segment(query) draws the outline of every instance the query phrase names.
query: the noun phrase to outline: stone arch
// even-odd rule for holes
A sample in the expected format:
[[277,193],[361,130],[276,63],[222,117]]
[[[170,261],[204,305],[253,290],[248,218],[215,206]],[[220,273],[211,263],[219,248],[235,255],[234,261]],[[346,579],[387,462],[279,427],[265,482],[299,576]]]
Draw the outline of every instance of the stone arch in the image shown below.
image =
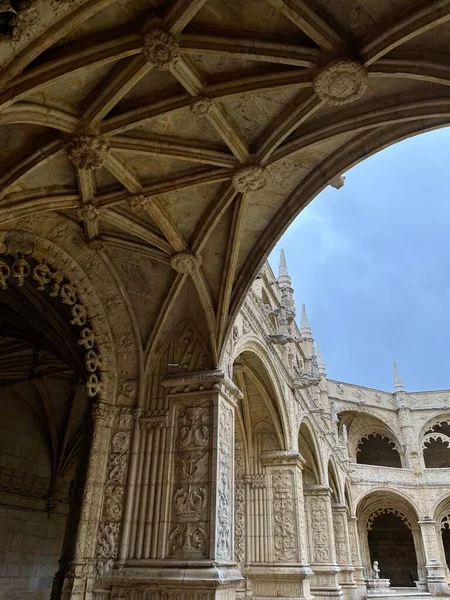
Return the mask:
[[25,282],[32,282],[37,290],[45,293],[50,299],[54,299],[70,307],[70,313],[67,317],[78,335],[78,343],[84,350],[85,381],[88,396],[92,398],[97,396],[114,404],[116,400],[115,390],[117,383],[114,375],[117,371],[112,336],[100,302],[93,287],[88,282],[86,277],[73,259],[65,252],[47,240],[28,233],[15,231],[5,231],[0,233],[0,286],[4,292],[14,282],[19,287],[24,287]]
[[277,410],[280,415],[280,420],[283,433],[283,443],[285,448],[295,447],[292,434],[293,428],[294,407],[292,401],[292,405],[286,406],[289,399],[284,392],[284,388],[276,367],[272,358],[268,352],[265,344],[256,334],[250,333],[243,336],[235,345],[233,351],[233,364],[236,364],[237,359],[246,351],[256,356],[268,378],[269,386],[273,391],[273,396]]
[[441,415],[436,415],[423,426],[421,431],[420,440],[424,463],[426,468],[450,468],[450,415],[444,413]]
[[339,475],[337,467],[336,462],[333,456],[330,456],[328,462],[327,470],[328,484],[332,491],[332,502],[338,504],[343,503],[344,497],[341,479]]
[[442,564],[446,565],[447,575],[448,579],[450,576],[450,496],[448,493],[439,499],[437,504],[433,512],[433,517],[435,521],[436,525],[439,552]]
[[306,461],[303,468],[303,480],[304,484],[315,485],[319,485],[324,483],[323,465],[320,456],[321,456],[317,436],[314,430],[314,426],[308,415],[304,415],[300,423],[298,431],[298,447],[300,453]]
[[[348,411],[339,414],[340,423],[347,425],[349,456],[353,462],[360,462],[357,455],[364,451],[364,464],[384,466],[394,466],[401,467],[403,464],[403,452],[397,437],[391,428],[383,421],[375,416],[353,411]],[[385,451],[380,453],[380,449]]]
[[[413,587],[417,576],[419,581],[426,581],[425,556],[420,529],[417,507],[412,499],[401,493],[384,488],[366,493],[359,499],[356,510],[360,543],[363,563],[367,577],[371,578],[371,567],[373,560],[379,560],[382,577],[393,578],[392,586]],[[400,556],[400,543],[405,560],[401,563],[393,559]],[[384,551],[385,561],[384,565],[381,556]]]

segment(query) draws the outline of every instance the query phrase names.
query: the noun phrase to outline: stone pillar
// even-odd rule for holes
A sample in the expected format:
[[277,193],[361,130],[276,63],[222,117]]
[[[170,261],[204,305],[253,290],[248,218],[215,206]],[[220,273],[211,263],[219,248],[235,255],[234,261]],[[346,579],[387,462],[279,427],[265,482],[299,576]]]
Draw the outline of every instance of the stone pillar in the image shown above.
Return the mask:
[[348,513],[346,505],[332,505],[334,541],[335,539],[336,560],[340,569],[339,578],[339,582],[342,588],[345,600],[356,600],[357,596],[357,587],[354,578],[354,568],[352,564],[350,542],[349,532],[347,519]]
[[[165,468],[158,493],[160,522],[158,547],[156,557],[134,559],[130,557],[121,561],[121,571],[115,574],[112,590],[112,598],[146,599],[173,598],[196,600],[234,600],[236,586],[243,579],[233,557],[234,438],[234,416],[236,403],[241,394],[234,384],[219,370],[170,376],[163,380],[169,407],[166,451],[164,458],[157,454],[151,457],[151,461],[164,460]],[[137,512],[137,529],[145,526]]]
[[[251,582],[252,595],[259,598],[303,598],[307,599],[311,597],[309,583],[311,571],[307,561],[307,553],[304,522],[305,524],[302,488],[302,465],[304,460],[297,451],[275,451],[261,453],[262,463],[266,469],[267,501],[267,513],[258,516],[266,521],[267,541],[267,554],[262,562],[249,565],[246,573]],[[258,531],[264,531],[261,527]]]
[[331,490],[328,486],[314,485],[304,486],[305,503],[308,531],[309,561],[314,573],[311,582],[311,591],[316,598],[343,598],[343,593],[339,581],[339,574],[340,570],[337,564],[335,547],[331,501]]
[[432,518],[422,518],[419,522],[424,549],[425,553],[428,589],[432,596],[445,596],[449,595],[449,587],[446,578],[446,570],[441,561],[437,536],[436,523]]
[[90,418],[87,423],[86,449],[80,460],[78,471],[76,488],[78,492],[72,500],[69,521],[66,530],[66,540],[74,540],[73,545],[64,547],[59,570],[55,577],[52,593],[52,598],[61,598],[65,600],[84,600],[88,591],[94,586],[96,574],[96,539],[101,520],[103,496],[109,452],[109,446],[116,408],[104,402],[95,402],[92,408]]
[[347,520],[350,546],[351,560],[354,570],[353,578],[357,588],[357,597],[360,598],[366,597],[367,593],[367,590],[364,578],[364,570],[361,557],[361,553],[358,534],[357,517],[355,516],[348,516]]

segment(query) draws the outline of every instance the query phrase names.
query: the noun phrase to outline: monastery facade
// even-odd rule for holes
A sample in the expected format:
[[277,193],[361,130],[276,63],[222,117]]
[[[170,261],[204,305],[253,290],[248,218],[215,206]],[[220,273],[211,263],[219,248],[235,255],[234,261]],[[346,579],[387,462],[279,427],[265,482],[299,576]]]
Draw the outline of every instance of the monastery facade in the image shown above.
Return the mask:
[[[61,360],[45,351],[31,353],[25,344],[1,338],[2,421],[0,425],[1,465],[1,590],[4,598],[88,598],[99,599],[206,598],[211,593],[242,598],[330,598],[354,600],[376,594],[376,583],[389,579],[391,588],[413,588],[423,594],[448,595],[450,548],[450,391],[407,393],[394,364],[394,393],[390,393],[327,379],[324,361],[312,335],[304,304],[298,327],[291,281],[283,251],[277,277],[266,262],[245,299],[227,341],[222,370],[190,372],[189,364],[202,359],[205,337],[189,320],[178,325],[160,359],[164,396],[155,396],[151,409],[132,407],[136,383],[130,379],[120,387],[118,407],[94,404],[88,463],[84,464],[83,412],[89,404],[89,396]],[[17,258],[2,262],[5,286],[1,293],[5,306],[21,284],[53,294],[47,263],[17,252]],[[67,303],[76,325],[82,328],[80,341],[91,339],[79,304]],[[58,283],[61,301],[73,292],[70,284]],[[86,543],[93,553],[88,561],[77,554]],[[186,565],[192,565],[195,577],[184,579]],[[374,579],[373,561],[377,561],[382,579]],[[14,238],[9,238],[5,247],[14,255]],[[96,362],[96,353],[90,348],[86,360]],[[213,544],[216,560],[207,559]],[[34,373],[27,382],[26,371]]]

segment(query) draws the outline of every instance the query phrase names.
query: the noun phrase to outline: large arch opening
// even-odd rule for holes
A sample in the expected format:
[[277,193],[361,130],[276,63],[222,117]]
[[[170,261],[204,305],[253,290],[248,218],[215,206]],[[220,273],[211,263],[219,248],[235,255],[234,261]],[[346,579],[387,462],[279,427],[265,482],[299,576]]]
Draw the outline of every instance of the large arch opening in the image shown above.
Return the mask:
[[[85,417],[91,405],[86,386],[92,373],[97,370],[88,360],[95,361],[97,347],[89,342],[92,352],[89,356],[78,338],[80,330],[89,331],[85,308],[79,300],[75,289],[62,273],[50,268],[45,262],[17,253],[1,256],[0,265],[1,280],[0,291],[0,403],[3,417],[0,421],[1,493],[0,505],[3,509],[0,521],[0,538],[2,542],[2,567],[7,576],[2,582],[2,593],[11,598],[25,597],[34,599],[49,598],[60,559],[73,556],[74,533],[86,466],[80,459],[88,444],[88,423]],[[90,391],[95,395],[94,384]]]
[[416,509],[409,500],[392,491],[382,490],[370,493],[360,500],[357,507],[358,527],[363,563],[367,579],[372,579],[372,566],[374,561],[378,561],[381,578],[390,579],[391,587],[416,587],[415,582],[426,582],[425,557],[418,518]]
[[234,539],[235,559],[244,574],[248,563],[263,563],[268,560],[271,552],[268,541],[271,535],[270,524],[265,517],[268,511],[267,504],[269,500],[266,477],[266,471],[263,460],[264,454],[284,449],[286,444],[278,400],[273,383],[261,359],[252,351],[244,350],[236,358],[233,365],[233,373],[234,381],[243,394],[236,412],[235,441],[235,466]]
[[409,525],[401,513],[392,510],[392,512],[379,513],[373,516],[368,533],[368,543],[372,565],[375,560],[381,565],[380,577],[389,579],[392,587],[413,587],[418,578],[417,571],[417,560],[412,533]]

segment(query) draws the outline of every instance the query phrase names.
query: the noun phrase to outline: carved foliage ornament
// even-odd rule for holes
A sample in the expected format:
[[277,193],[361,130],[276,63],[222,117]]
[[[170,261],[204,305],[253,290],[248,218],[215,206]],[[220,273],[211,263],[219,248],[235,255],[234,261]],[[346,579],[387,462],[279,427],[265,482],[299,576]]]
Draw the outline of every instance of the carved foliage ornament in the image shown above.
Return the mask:
[[293,481],[294,473],[290,470],[281,470],[273,471],[272,476],[273,499],[274,541],[274,550],[275,560],[280,561],[292,561],[297,559],[297,536],[295,520],[294,504]]
[[355,101],[361,97],[367,89],[368,85],[368,75],[361,63],[355,60],[347,59],[340,59],[328,63],[317,75],[314,80],[313,85],[314,90],[318,95],[320,99],[332,105],[339,106]]
[[78,345],[82,346],[85,352],[85,364],[88,375],[86,386],[88,397],[94,397],[103,391],[102,374],[105,370],[104,360],[98,347],[98,341],[93,324],[89,322],[89,316],[79,296],[79,289],[60,271],[56,270],[43,259],[36,263],[35,259],[19,255],[17,258],[9,257],[0,258],[0,291],[8,289],[8,280],[16,281],[18,287],[22,287],[26,278],[36,283],[38,291],[46,291],[50,297],[59,298],[62,303],[70,306],[71,316],[70,324],[80,328],[78,332]]
[[198,116],[196,117],[201,117],[205,116],[209,114],[212,108],[212,104],[211,100],[207,97],[203,96],[197,96],[193,97],[190,103],[190,109],[193,115]]
[[267,172],[264,167],[257,165],[251,165],[249,166],[245,166],[239,169],[234,175],[232,180],[235,191],[242,193],[255,192],[263,188],[267,182]]
[[216,549],[217,553],[217,557],[223,560],[231,560],[231,554],[232,545],[231,534],[232,530],[231,517],[232,472],[233,428],[233,416],[232,409],[222,404],[219,420],[219,446],[218,450],[219,454],[218,489],[217,530],[217,545]]
[[78,168],[84,170],[92,170],[100,168],[104,165],[110,152],[110,146],[108,141],[105,137],[88,134],[74,137],[67,143],[66,148],[67,154],[72,163]]
[[176,271],[180,273],[186,274],[190,274],[196,271],[200,267],[201,263],[201,257],[195,255],[189,252],[181,252],[172,256],[170,260],[171,267]]
[[106,480],[104,491],[104,500],[102,517],[97,534],[96,550],[97,564],[97,575],[102,576],[108,575],[118,554],[118,548],[122,517],[123,513],[124,495],[131,440],[131,431],[135,418],[139,413],[128,407],[121,407],[116,414],[113,435],[112,435],[107,467]]
[[212,408],[210,402],[197,403],[193,402],[179,404],[176,410],[176,419],[173,491],[172,498],[172,525],[169,536],[169,555],[175,557],[206,557],[208,551],[209,509],[210,451]]
[[143,40],[144,54],[148,62],[153,65],[161,71],[168,70],[176,64],[180,57],[180,48],[178,43],[173,35],[160,29],[154,29],[144,35]]

